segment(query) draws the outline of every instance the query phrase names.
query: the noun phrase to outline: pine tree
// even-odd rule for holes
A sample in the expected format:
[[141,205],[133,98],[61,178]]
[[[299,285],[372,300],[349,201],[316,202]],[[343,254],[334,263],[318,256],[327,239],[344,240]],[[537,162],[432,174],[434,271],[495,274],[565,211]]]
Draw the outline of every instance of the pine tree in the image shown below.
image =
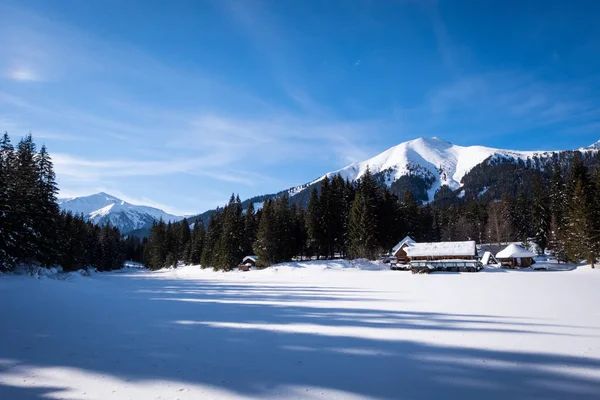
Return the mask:
[[289,204],[289,197],[286,191],[274,201],[274,227],[276,242],[275,251],[272,257],[274,263],[289,261],[294,255],[292,251],[293,246],[291,243],[293,223],[290,213]]
[[378,237],[377,239],[379,246],[389,252],[398,241],[398,237],[402,234],[401,229],[401,219],[402,217],[400,203],[396,195],[392,194],[387,188],[383,188],[381,195],[379,198],[377,226],[378,228]]
[[356,194],[350,213],[350,226],[349,239],[350,237],[349,254],[351,258],[365,258],[374,259],[376,256],[377,241],[375,229],[375,215],[373,212],[373,208],[370,204],[370,200],[360,189]]
[[566,261],[566,248],[564,222],[564,215],[566,208],[567,199],[565,183],[559,166],[556,161],[553,166],[553,172],[551,180],[549,197],[550,213],[550,224],[548,242],[548,247],[553,253],[559,261]]
[[219,210],[213,214],[210,219],[205,237],[204,245],[202,249],[201,264],[202,268],[206,268],[215,267],[219,259],[219,248],[218,246],[221,235],[222,228],[223,214],[223,210]]
[[243,246],[243,255],[253,255],[253,250],[252,246],[256,239],[257,231],[258,227],[257,223],[257,219],[253,203],[250,203],[247,208],[244,217],[244,223]]
[[590,213],[591,226],[590,233],[590,240],[591,244],[590,253],[588,260],[591,264],[592,268],[595,268],[595,264],[600,258],[600,169],[596,168],[593,176],[592,201]]
[[166,263],[168,249],[167,246],[167,232],[166,225],[162,219],[157,222],[153,223],[151,230],[148,246],[149,252],[147,261],[149,268],[156,270],[164,267]]
[[193,241],[190,259],[190,264],[197,265],[201,263],[202,252],[203,250],[206,232],[203,224],[196,219],[194,226],[193,235]]
[[411,192],[407,190],[404,193],[403,199],[401,205],[401,213],[403,217],[401,225],[404,229],[405,234],[417,240],[421,240],[423,239],[420,234],[421,230],[419,218],[419,206],[416,200]]
[[378,248],[376,233],[377,227],[377,189],[376,184],[368,168],[360,180],[350,213],[349,228],[349,239],[350,243],[349,250],[349,255],[354,258],[361,258],[376,259]]
[[306,216],[306,223],[308,239],[308,248],[311,255],[316,255],[318,260],[321,254],[323,254],[324,242],[320,219],[321,214],[319,196],[317,190],[313,188],[310,195]]
[[191,233],[188,220],[185,217],[179,224],[179,236],[178,240],[179,248],[179,258],[183,260],[187,264],[191,257]]
[[568,210],[566,216],[566,254],[568,259],[573,262],[577,262],[586,256],[588,243],[588,211],[589,211],[587,199],[588,194],[586,184],[583,180],[579,180],[575,185],[568,206]]
[[346,250],[346,237],[347,221],[351,204],[347,196],[347,192],[346,183],[343,179],[340,174],[336,174],[331,181],[331,196],[329,206],[331,237],[332,256],[337,253],[343,256]]
[[512,233],[513,231],[508,204],[503,201],[492,201],[488,206],[488,218],[485,230],[486,237],[489,242],[497,244],[499,246],[507,243],[512,240]]
[[570,195],[565,212],[564,219],[564,228],[565,252],[566,256],[570,261],[575,262],[585,259],[589,262],[593,262],[594,258],[594,249],[596,245],[594,238],[594,218],[595,201],[593,197],[594,191],[594,187],[590,180],[587,169],[584,165],[581,153],[576,152],[569,173],[569,179],[567,185],[567,189]]
[[273,200],[267,200],[264,204],[261,213],[261,217],[258,228],[257,239],[253,246],[254,252],[258,257],[257,266],[262,267],[268,267],[276,262],[277,245],[275,211]]
[[17,250],[17,244],[15,234],[16,227],[15,212],[15,187],[14,189],[16,163],[15,158],[14,148],[11,143],[8,133],[5,132],[3,136],[0,140],[0,271],[11,269],[15,263],[15,257]]
[[547,194],[542,188],[541,176],[537,175],[533,182],[533,193],[532,210],[531,214],[532,216],[533,230],[536,244],[538,245],[541,253],[543,254],[548,244],[548,235],[550,228],[550,217],[551,213],[549,207],[550,200]]
[[40,205],[38,201],[36,192],[38,177],[36,162],[36,148],[31,135],[28,135],[18,143],[16,154],[16,167],[14,176],[15,184],[14,189],[15,189],[13,201],[14,206],[13,210],[15,221],[18,221],[15,227],[14,234],[19,245],[16,254],[20,261],[29,262],[36,261],[38,257],[40,240],[38,228],[42,212]]
[[304,209],[302,207],[298,207],[293,203],[290,209],[291,226],[292,224],[290,241],[291,245],[291,250],[293,255],[298,256],[302,259],[306,252],[306,248],[307,235],[305,222],[306,216]]
[[517,238],[523,241],[523,243],[526,243],[531,235],[531,221],[532,219],[530,213],[531,208],[527,199],[524,193],[520,193],[514,206],[512,216],[513,222],[516,228]]
[[230,200],[223,213],[223,222],[220,237],[218,242],[219,252],[219,257],[216,262],[215,267],[219,269],[229,270],[237,265],[241,262],[243,255],[243,236],[244,230],[241,201],[233,195]]
[[[53,164],[45,146],[42,146],[36,160],[37,173],[38,177],[36,187],[36,207],[38,214],[36,220],[37,242],[39,257],[39,261],[44,265],[51,265],[58,262],[58,254],[56,250],[56,225],[58,222],[59,210],[56,201],[56,195],[58,191],[55,179],[55,174],[53,170]],[[80,234],[79,229],[75,229],[74,234]],[[80,260],[76,260],[78,265]]]
[[334,254],[336,220],[335,215],[335,195],[331,186],[329,177],[326,175],[321,182],[321,188],[319,198],[318,211],[319,229],[322,240],[323,250],[327,258],[333,258]]

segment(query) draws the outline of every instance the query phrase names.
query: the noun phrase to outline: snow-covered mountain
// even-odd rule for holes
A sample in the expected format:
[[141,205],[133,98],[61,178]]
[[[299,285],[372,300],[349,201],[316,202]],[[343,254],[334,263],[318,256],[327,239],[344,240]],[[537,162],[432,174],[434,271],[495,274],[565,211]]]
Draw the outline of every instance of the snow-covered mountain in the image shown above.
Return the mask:
[[103,225],[107,223],[117,227],[124,233],[150,226],[153,221],[161,219],[165,221],[177,221],[183,219],[181,217],[169,214],[159,209],[147,206],[137,205],[131,204],[111,195],[102,192],[88,196],[58,199],[58,202],[62,210],[70,211],[74,214],[82,215],[87,219],[96,224]]
[[591,145],[586,147],[585,149],[600,149],[600,140]]
[[386,184],[390,185],[402,176],[410,175],[420,177],[432,183],[428,191],[430,201],[441,186],[446,185],[451,189],[455,190],[461,187],[461,179],[472,169],[486,160],[497,158],[517,160],[531,158],[537,155],[542,157],[552,154],[552,152],[542,151],[519,151],[498,149],[481,146],[463,146],[455,145],[439,138],[420,138],[399,144],[367,160],[351,164],[339,170],[329,172],[311,183],[319,182],[326,176],[331,177],[339,173],[345,179],[355,181],[362,177],[368,168],[373,175],[382,174]]
[[[485,162],[490,163],[497,161],[517,162],[521,160],[526,162],[535,158],[542,159],[547,159],[556,153],[564,152],[564,150],[548,151],[521,151],[493,148],[482,146],[463,146],[455,145],[437,137],[429,138],[423,137],[399,144],[367,160],[353,163],[341,169],[330,172],[309,183],[286,190],[291,197],[300,195],[311,188],[327,176],[331,177],[339,173],[345,179],[356,181],[364,175],[368,167],[372,174],[389,186],[399,179],[408,176],[422,178],[427,184],[427,197],[430,202],[440,187],[446,185],[452,190],[456,190],[462,187],[462,178],[473,169]],[[600,141],[589,146],[578,150],[584,152],[595,152],[600,150]]]

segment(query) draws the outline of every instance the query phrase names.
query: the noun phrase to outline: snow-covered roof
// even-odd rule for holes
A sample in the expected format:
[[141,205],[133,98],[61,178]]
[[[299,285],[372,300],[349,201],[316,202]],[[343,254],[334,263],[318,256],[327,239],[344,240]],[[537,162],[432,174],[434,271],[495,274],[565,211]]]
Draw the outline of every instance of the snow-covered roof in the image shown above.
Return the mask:
[[496,254],[496,258],[522,258],[535,257],[536,255],[532,252],[516,244],[511,244],[501,251]]
[[242,261],[242,263],[245,263],[247,261],[251,261],[255,263],[257,262],[258,258],[258,256],[254,255],[249,255],[251,256],[246,256]]
[[405,244],[409,244],[416,243],[410,236],[407,236],[399,242],[392,250],[392,254],[395,255],[400,248]]
[[421,243],[413,243],[404,249],[409,257],[423,257],[430,256],[434,257],[451,256],[476,256],[476,248],[475,241],[458,241],[456,242],[443,242]]

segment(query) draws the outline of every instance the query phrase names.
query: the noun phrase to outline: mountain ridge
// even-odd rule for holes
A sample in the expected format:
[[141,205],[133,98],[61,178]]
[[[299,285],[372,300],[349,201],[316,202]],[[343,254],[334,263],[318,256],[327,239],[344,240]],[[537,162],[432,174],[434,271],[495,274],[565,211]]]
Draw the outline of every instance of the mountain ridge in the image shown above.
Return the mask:
[[173,222],[183,219],[183,217],[170,214],[163,211],[157,208],[143,205],[134,205],[107,193],[103,192],[98,193],[86,196],[66,198],[59,198],[57,201],[62,210],[69,211],[74,214],[83,215],[85,219],[99,225],[104,225],[108,223],[119,228],[120,232],[127,233],[132,231],[149,227],[155,221],[160,219]]
[[[259,209],[266,200],[278,197],[284,193],[288,193],[291,202],[306,206],[310,192],[314,188],[318,188],[325,177],[332,177],[339,173],[345,179],[355,183],[366,171],[367,167],[379,182],[391,188],[393,192],[399,195],[408,189],[421,202],[426,203],[434,201],[440,189],[451,192],[455,198],[462,198],[463,192],[493,195],[494,191],[488,192],[488,186],[466,188],[463,181],[479,169],[492,167],[499,164],[531,164],[531,168],[541,168],[539,161],[549,162],[555,155],[570,154],[576,151],[587,153],[600,153],[600,141],[589,146],[571,150],[551,150],[525,151],[495,148],[477,145],[467,146],[456,145],[436,137],[428,138],[422,137],[398,144],[366,160],[355,162],[337,170],[329,172],[310,182],[274,193],[255,196],[242,201],[244,209],[251,203]],[[139,231],[145,234],[153,221],[162,218],[166,221],[176,221],[184,218],[168,214],[154,207],[132,205],[114,196],[101,192],[94,195],[84,197],[67,199],[72,204],[65,204],[62,198],[61,208],[86,215],[89,220],[102,224],[108,221],[125,232],[132,231]],[[206,224],[216,208],[187,218],[192,223],[198,219]],[[130,210],[134,206],[137,212],[146,213],[145,218]],[[93,196],[100,198],[101,202],[94,202]]]

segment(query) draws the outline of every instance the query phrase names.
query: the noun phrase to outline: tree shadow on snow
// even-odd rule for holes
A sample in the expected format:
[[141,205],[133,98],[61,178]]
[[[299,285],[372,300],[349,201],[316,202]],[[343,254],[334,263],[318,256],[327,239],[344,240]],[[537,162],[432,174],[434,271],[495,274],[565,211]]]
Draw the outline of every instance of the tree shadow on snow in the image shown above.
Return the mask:
[[[95,293],[74,303],[61,297],[40,321],[18,320],[15,326],[1,326],[0,358],[14,360],[22,366],[71,368],[136,381],[171,380],[191,384],[201,384],[233,391],[238,395],[259,398],[275,395],[289,387],[307,389],[307,396],[319,395],[319,390],[328,389],[379,399],[517,399],[528,398],[553,399],[597,399],[600,392],[600,359],[583,357],[434,345],[396,336],[394,330],[422,331],[424,340],[446,330],[468,336],[475,333],[511,333],[533,335],[563,335],[560,325],[529,323],[519,318],[479,315],[383,310],[377,307],[377,302],[363,297],[372,292],[335,287],[258,285],[199,280],[143,279],[122,287],[122,292]],[[0,383],[0,399],[46,398],[58,389],[50,387],[23,388]],[[597,327],[574,327],[581,330],[581,336],[598,334]],[[7,372],[6,366],[0,365],[0,376]]]

